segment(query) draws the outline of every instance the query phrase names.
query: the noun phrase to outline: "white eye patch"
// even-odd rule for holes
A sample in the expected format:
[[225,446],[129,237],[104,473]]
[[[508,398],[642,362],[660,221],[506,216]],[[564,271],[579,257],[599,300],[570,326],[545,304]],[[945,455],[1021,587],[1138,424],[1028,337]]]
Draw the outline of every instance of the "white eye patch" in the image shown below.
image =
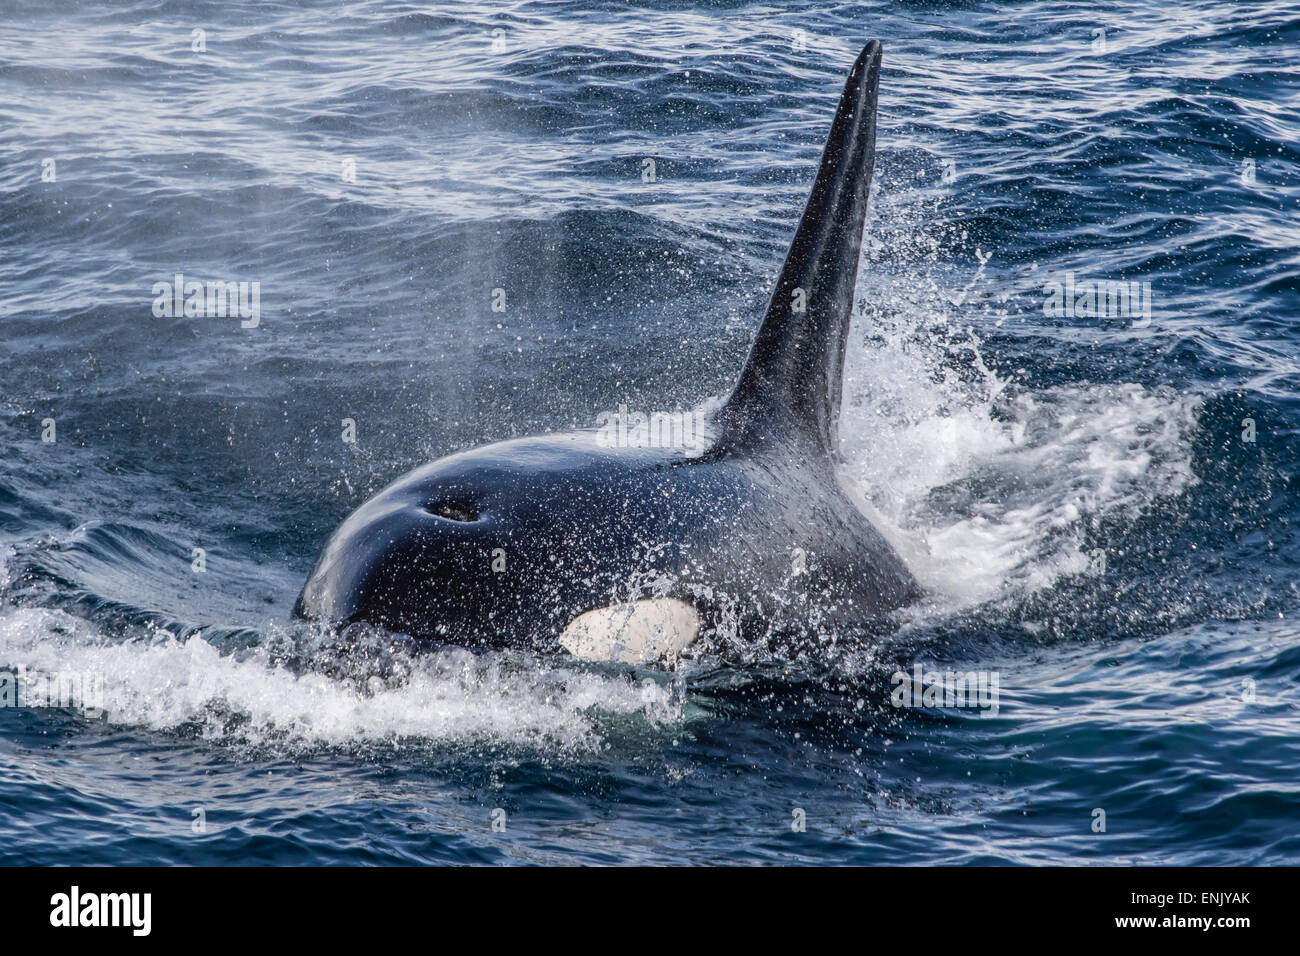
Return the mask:
[[660,598],[604,607],[585,612],[571,621],[559,639],[560,644],[575,657],[592,662],[652,663],[677,654],[695,639],[701,628],[699,613],[690,604],[674,598]]

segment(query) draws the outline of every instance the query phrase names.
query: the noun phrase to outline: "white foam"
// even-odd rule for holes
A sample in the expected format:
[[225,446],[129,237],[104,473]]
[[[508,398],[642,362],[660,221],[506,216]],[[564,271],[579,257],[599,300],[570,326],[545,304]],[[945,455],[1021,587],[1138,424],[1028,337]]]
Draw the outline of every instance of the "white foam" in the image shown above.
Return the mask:
[[1190,465],[1196,398],[1131,383],[1065,386],[1033,391],[1010,385],[985,368],[978,338],[947,325],[941,300],[928,303],[894,303],[898,312],[872,310],[860,321],[847,358],[841,436],[847,475],[866,498],[920,581],[949,609],[1031,592],[1089,567],[1083,548],[1089,525],[1105,518],[1133,519],[1155,499],[1177,494],[1195,480]]
[[308,744],[343,744],[416,738],[441,742],[489,739],[496,743],[543,747],[550,751],[586,751],[602,747],[601,719],[623,714],[654,727],[672,727],[682,718],[678,689],[656,682],[559,666],[536,667],[503,655],[454,649],[398,658],[398,666],[363,681],[313,672],[296,674],[274,660],[275,639],[245,655],[224,654],[205,640],[194,638],[182,642],[165,632],[134,640],[109,639],[86,621],[52,609],[11,608],[0,610],[0,668],[26,667],[29,671],[70,672],[103,676],[106,718],[113,723],[162,730],[191,725],[207,738],[233,737],[241,742],[298,742]]

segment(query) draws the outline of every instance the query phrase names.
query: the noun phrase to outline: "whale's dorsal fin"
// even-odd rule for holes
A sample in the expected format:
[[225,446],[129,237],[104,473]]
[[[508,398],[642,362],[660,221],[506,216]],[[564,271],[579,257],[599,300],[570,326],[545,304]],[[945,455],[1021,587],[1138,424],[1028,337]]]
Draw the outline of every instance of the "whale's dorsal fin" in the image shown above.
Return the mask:
[[838,106],[814,185],[741,378],[719,415],[719,447],[746,448],[779,436],[811,439],[832,456],[837,453],[839,408],[845,345],[851,318],[862,232],[874,164],[876,107],[882,45],[874,40],[868,43],[854,64]]

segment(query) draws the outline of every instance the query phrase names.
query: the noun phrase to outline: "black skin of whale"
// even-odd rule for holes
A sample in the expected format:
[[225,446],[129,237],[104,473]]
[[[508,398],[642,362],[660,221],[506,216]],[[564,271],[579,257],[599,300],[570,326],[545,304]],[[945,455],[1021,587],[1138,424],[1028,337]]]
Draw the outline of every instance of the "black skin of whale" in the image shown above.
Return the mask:
[[554,651],[566,625],[584,611],[646,597],[676,597],[696,607],[703,622],[702,634],[730,634],[744,641],[772,640],[801,631],[869,636],[883,628],[887,614],[916,600],[920,590],[899,556],[863,514],[837,474],[838,419],[843,362],[874,158],[880,43],[872,40],[854,63],[837,110],[814,186],[740,381],[712,424],[711,441],[701,453],[678,449],[601,447],[593,430],[508,441],[453,455],[410,472],[357,509],[329,538],[298,600],[294,615],[339,626],[362,622],[438,643]]

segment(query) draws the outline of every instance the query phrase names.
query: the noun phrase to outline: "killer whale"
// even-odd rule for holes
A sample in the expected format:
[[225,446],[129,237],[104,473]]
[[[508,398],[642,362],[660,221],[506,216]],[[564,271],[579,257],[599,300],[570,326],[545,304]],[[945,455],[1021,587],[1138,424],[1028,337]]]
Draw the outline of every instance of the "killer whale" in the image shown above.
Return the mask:
[[606,447],[589,431],[505,441],[447,457],[405,475],[354,511],[328,539],[294,607],[295,616],[342,626],[362,622],[423,640],[467,646],[509,645],[600,661],[651,662],[675,656],[706,634],[711,642],[773,640],[804,633],[870,636],[884,626],[885,616],[919,597],[919,587],[895,550],[869,521],[836,471],[841,380],[873,165],[881,45],[871,40],[849,72],[808,201],[738,383],[715,415],[704,451]]

